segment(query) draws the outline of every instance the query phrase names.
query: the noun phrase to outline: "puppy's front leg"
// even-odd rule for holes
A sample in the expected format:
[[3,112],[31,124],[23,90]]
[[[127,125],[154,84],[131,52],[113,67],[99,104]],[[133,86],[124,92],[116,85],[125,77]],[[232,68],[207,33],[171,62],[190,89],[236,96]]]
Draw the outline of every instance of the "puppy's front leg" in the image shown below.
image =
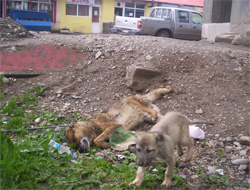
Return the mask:
[[139,187],[140,185],[141,187],[142,182],[143,182],[146,169],[146,167],[141,167],[139,166],[138,168],[136,177],[134,181],[129,184],[130,185],[135,185]]
[[172,158],[168,161],[167,171],[166,169],[165,175],[165,179],[161,185],[166,187],[170,187],[172,183],[172,180],[174,172],[175,163],[176,161],[175,162],[175,157],[173,154]]

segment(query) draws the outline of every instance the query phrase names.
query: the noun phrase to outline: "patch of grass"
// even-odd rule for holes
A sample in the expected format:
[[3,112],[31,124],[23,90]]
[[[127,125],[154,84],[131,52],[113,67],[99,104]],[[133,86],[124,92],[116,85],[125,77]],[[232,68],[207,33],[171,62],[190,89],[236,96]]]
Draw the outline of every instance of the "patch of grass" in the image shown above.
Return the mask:
[[35,94],[38,96],[44,96],[45,94],[45,90],[46,92],[47,87],[43,86],[38,86],[40,87],[33,87],[35,91]]
[[218,155],[220,158],[224,158],[225,156],[223,152],[221,150],[219,153],[218,151]]
[[230,182],[228,178],[226,176],[222,175],[222,176],[218,174],[214,174],[216,175],[204,176],[205,175],[201,176],[203,181],[211,185],[219,185],[230,186]]
[[61,114],[57,114],[51,111],[52,110],[49,110],[45,111],[41,113],[40,113],[39,117],[43,120],[43,124],[45,125],[52,124],[57,125],[61,123],[62,123],[65,118],[65,116]]

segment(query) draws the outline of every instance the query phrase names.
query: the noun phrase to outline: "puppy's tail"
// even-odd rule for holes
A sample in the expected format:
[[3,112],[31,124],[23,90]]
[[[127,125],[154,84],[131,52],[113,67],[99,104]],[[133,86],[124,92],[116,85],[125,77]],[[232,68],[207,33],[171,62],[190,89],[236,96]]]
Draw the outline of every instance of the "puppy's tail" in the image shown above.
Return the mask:
[[159,99],[164,95],[173,91],[172,88],[170,88],[169,86],[165,88],[160,88],[152,91],[147,94],[143,95],[142,97],[148,100],[152,103],[153,103],[157,100]]
[[195,120],[190,120],[190,124],[203,124],[212,125],[216,125],[214,123],[200,120],[194,119]]

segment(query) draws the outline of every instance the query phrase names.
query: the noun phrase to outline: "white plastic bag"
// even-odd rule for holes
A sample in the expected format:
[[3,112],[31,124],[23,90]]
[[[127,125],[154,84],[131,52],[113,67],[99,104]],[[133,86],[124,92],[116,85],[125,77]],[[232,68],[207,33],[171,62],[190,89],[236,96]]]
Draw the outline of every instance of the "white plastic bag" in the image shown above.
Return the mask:
[[205,134],[203,130],[198,127],[197,127],[194,125],[189,125],[189,135],[191,138],[200,139],[205,139]]

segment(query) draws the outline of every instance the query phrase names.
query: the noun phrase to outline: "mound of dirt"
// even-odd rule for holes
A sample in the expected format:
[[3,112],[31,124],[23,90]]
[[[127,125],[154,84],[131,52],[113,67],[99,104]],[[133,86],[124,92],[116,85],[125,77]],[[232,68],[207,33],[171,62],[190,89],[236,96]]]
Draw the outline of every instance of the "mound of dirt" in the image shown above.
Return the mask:
[[[37,109],[42,110],[50,109],[58,113],[62,113],[73,118],[76,112],[81,117],[90,117],[105,110],[114,102],[132,94],[143,93],[153,89],[170,85],[175,91],[166,97],[156,102],[156,105],[160,107],[162,114],[168,111],[178,111],[186,115],[191,119],[199,119],[214,122],[215,126],[211,127],[201,126],[205,132],[207,145],[197,142],[195,146],[193,163],[180,170],[178,174],[186,177],[188,182],[192,183],[194,189],[210,189],[200,180],[203,174],[210,175],[215,172],[217,167],[224,170],[225,175],[229,177],[233,187],[244,187],[243,182],[250,179],[249,172],[249,166],[245,165],[241,166],[232,164],[233,160],[242,158],[249,159],[249,147],[242,145],[238,142],[241,135],[250,136],[249,125],[249,84],[250,54],[249,48],[245,47],[219,43],[213,44],[203,41],[190,41],[144,36],[100,35],[93,34],[77,35],[42,35],[37,39],[25,39],[15,43],[10,43],[10,46],[27,46],[31,48],[39,44],[47,44],[69,48],[82,52],[86,57],[70,64],[67,68],[55,71],[50,71],[45,75],[33,78],[9,78],[9,84],[0,87],[6,96],[18,96],[23,95],[25,91],[32,91],[34,86],[44,85],[48,87],[45,96],[41,98]],[[126,86],[126,67],[134,64],[159,70],[162,74],[153,79],[148,89],[142,92],[136,92]],[[144,125],[140,130],[147,130],[148,125]],[[198,172],[199,168],[205,170],[202,174]]]
[[0,18],[0,24],[1,28],[0,33],[0,42],[1,42],[15,41],[21,38],[28,38],[34,36],[28,32],[21,24],[15,21],[9,17],[5,18]]

